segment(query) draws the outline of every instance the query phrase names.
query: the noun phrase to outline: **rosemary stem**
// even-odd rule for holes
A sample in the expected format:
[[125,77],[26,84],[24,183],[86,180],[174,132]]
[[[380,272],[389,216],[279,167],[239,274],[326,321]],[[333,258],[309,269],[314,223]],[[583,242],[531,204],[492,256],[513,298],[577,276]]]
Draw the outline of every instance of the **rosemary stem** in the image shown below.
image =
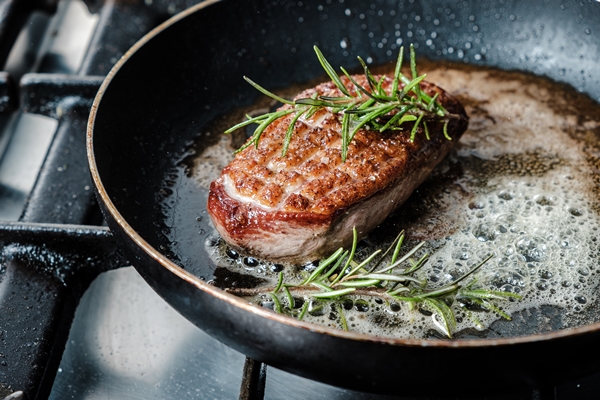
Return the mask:
[[424,293],[415,297],[420,298],[437,297],[451,293],[458,290],[460,286],[456,284],[452,284],[439,289]]
[[299,316],[298,314],[298,319],[301,320],[302,320],[307,310],[308,310],[309,302],[304,302],[304,303],[301,310]]
[[343,281],[339,283],[338,284],[338,285],[346,287],[364,287],[373,286],[378,284],[382,281],[379,279],[368,279],[364,280],[353,280]]
[[381,253],[381,249],[377,250],[350,271],[345,276],[341,281],[347,280],[348,279],[358,271],[365,266],[369,264],[372,260],[374,258],[380,253]]
[[295,302],[288,287],[284,287],[284,293],[285,293],[288,300],[289,308],[291,310],[293,310],[295,305]]
[[311,286],[312,285],[320,289],[321,290],[328,292],[332,292],[334,291],[332,288],[318,282],[311,282]]
[[274,307],[274,311],[279,314],[282,313],[282,309],[281,304],[277,296],[273,293],[269,293],[269,294],[273,301]]
[[331,267],[329,271],[322,276],[322,280],[327,280],[339,267],[342,262],[348,255],[348,251],[345,251],[338,259],[336,263]]
[[278,281],[277,285],[273,291],[273,293],[277,293],[281,288],[283,283],[283,273],[281,270],[278,275]]
[[386,272],[395,268],[404,262],[420,249],[422,247],[425,245],[425,242],[421,242],[416,246],[411,249],[411,250],[398,260],[387,267],[376,272],[378,273],[382,273]]
[[355,292],[357,290],[354,288],[344,288],[346,289],[341,289],[333,291],[324,292],[312,294],[312,297],[317,298],[335,298],[348,294]]
[[316,277],[320,275],[323,270],[336,261],[343,252],[345,250],[341,247],[327,259],[320,262],[319,265],[313,272],[301,285],[307,284],[313,281]]
[[457,284],[475,272],[491,259],[491,258],[495,255],[491,254],[487,256],[487,257],[465,274],[450,284],[452,285]]
[[[267,293],[272,294],[272,288],[264,287],[258,288],[226,288],[225,291],[231,294],[241,297],[250,297]],[[308,296],[312,297],[312,296],[323,289],[315,286],[288,286],[289,291],[299,296]],[[370,288],[356,288],[352,295],[370,297],[379,297],[386,296],[386,289],[382,288]],[[332,289],[329,293],[333,292]]]
[[289,104],[293,106],[294,102],[283,98],[272,93],[265,89],[261,86],[253,81],[249,78],[245,76],[243,78],[251,85],[262,93],[284,104]]
[[394,249],[394,254],[393,254],[391,263],[394,263],[400,250],[404,237],[404,230],[402,230],[398,236],[394,240],[391,244],[379,259],[379,261],[372,267],[368,271],[368,273],[372,273],[383,261],[385,259],[392,249]]

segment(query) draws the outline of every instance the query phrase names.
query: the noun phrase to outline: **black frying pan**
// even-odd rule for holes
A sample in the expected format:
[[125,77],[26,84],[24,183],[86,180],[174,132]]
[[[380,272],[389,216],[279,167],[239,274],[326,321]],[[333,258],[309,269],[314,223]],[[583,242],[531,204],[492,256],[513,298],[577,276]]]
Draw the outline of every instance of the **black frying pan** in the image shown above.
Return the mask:
[[[418,43],[420,56],[528,71],[570,84],[596,99],[600,98],[600,76],[597,71],[600,60],[597,32],[600,26],[600,4],[590,1],[389,1],[336,0],[300,1],[208,1],[179,15],[153,31],[132,48],[108,75],[94,103],[88,129],[88,150],[92,175],[108,224],[128,252],[139,273],[172,306],[206,332],[251,357],[290,372],[335,385],[373,392],[396,393],[410,394],[455,389],[477,395],[480,390],[538,386],[600,370],[600,323],[544,334],[485,340],[434,340],[386,339],[310,325],[252,305],[205,282],[213,278],[214,265],[204,249],[213,232],[205,212],[206,193],[176,173],[176,166],[185,163],[190,150],[217,141],[219,131],[198,139],[198,133],[217,117],[237,107],[250,105],[260,95],[240,78],[245,75],[274,89],[320,77],[323,73],[312,52],[312,44],[318,44],[332,64],[357,67],[356,55],[372,57],[375,65],[393,61],[397,53],[386,46],[378,47],[369,36],[394,38],[398,23],[404,43]],[[172,208],[181,206],[176,199],[185,199],[185,209],[173,219]],[[342,38],[349,44],[347,56],[339,49]],[[434,377],[425,372],[434,366],[441,372]],[[434,48],[425,43],[435,31]],[[448,52],[449,48],[465,50]]]

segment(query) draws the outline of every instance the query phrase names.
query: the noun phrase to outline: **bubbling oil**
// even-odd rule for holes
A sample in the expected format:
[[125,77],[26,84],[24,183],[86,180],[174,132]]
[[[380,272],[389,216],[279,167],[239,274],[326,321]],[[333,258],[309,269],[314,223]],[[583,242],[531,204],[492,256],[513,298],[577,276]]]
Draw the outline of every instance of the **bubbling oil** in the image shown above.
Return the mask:
[[[427,70],[428,78],[460,99],[471,119],[469,129],[452,152],[403,206],[361,244],[362,255],[386,246],[400,229],[407,229],[409,241],[404,248],[423,240],[427,243],[416,257],[426,252],[431,255],[428,264],[418,272],[431,288],[441,287],[467,272],[489,254],[496,256],[476,274],[478,285],[489,289],[519,293],[523,299],[495,302],[503,311],[520,321],[505,324],[496,313],[480,310],[473,312],[481,323],[476,333],[472,320],[455,304],[458,337],[513,335],[536,333],[597,321],[598,296],[600,247],[597,238],[600,225],[599,202],[600,107],[590,99],[565,86],[526,74],[455,65],[420,62],[421,69]],[[293,308],[282,298],[283,306],[294,315],[304,302],[310,302],[304,320],[340,329],[344,317],[349,330],[380,336],[421,338],[440,336],[438,322],[431,314],[403,303],[358,296],[334,303],[312,300],[307,296],[295,296]],[[260,287],[273,287],[279,271],[283,271],[287,282],[298,283],[315,265],[289,265],[275,264],[235,253],[221,241],[211,240],[205,245],[218,267],[263,279],[249,300],[266,307],[273,307],[271,296],[260,292]],[[230,160],[232,138],[226,137],[217,144],[206,149],[196,160],[194,175],[199,185],[207,187]],[[547,323],[546,310],[552,310],[553,323]],[[228,119],[227,126],[239,122]],[[220,287],[231,283],[215,282]]]

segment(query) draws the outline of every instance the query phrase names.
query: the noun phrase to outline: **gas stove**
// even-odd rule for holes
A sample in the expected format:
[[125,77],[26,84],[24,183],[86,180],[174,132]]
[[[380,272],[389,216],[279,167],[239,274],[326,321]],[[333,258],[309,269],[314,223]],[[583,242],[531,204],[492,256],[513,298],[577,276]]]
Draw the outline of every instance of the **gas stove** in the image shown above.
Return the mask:
[[[105,228],[94,197],[85,154],[86,123],[92,100],[106,73],[131,45],[158,24],[198,1],[190,0],[0,0],[0,55],[5,72],[0,73],[0,391],[0,399],[206,399],[410,399],[402,396],[402,381],[398,383],[397,397],[358,393],[313,382],[256,362],[212,339],[175,312],[149,288],[114,245],[111,233]],[[600,395],[600,375],[526,393],[503,394],[473,393],[473,399],[597,399]],[[423,398],[431,399],[423,387]]]

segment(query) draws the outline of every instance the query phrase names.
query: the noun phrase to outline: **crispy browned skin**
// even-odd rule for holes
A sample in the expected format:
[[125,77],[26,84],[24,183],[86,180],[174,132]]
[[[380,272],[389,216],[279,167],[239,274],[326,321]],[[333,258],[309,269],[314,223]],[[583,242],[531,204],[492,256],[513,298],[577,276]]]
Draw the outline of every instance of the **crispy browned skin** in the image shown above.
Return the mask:
[[[414,142],[409,141],[411,124],[405,123],[407,129],[379,132],[365,129],[359,130],[350,144],[346,163],[341,160],[341,116],[322,109],[309,119],[297,122],[287,155],[281,156],[282,145],[286,131],[293,117],[287,116],[275,121],[263,133],[257,149],[251,146],[240,152],[222,172],[222,176],[211,184],[208,202],[208,211],[218,231],[227,243],[238,250],[271,260],[299,262],[322,257],[351,241],[353,226],[362,236],[380,223],[403,202],[445,156],[467,128],[468,119],[463,108],[457,100],[433,84],[423,82],[421,88],[430,95],[439,93],[438,101],[452,114],[458,114],[460,118],[451,121],[447,130],[453,141],[443,138],[442,122],[429,122],[430,141],[422,131],[418,133]],[[336,96],[342,95],[333,83],[329,82],[300,93],[297,98],[308,98],[316,91],[319,95]],[[366,84],[363,76],[356,76],[359,83]],[[391,79],[387,78],[384,87],[391,86]],[[353,90],[346,80],[349,90]]]

